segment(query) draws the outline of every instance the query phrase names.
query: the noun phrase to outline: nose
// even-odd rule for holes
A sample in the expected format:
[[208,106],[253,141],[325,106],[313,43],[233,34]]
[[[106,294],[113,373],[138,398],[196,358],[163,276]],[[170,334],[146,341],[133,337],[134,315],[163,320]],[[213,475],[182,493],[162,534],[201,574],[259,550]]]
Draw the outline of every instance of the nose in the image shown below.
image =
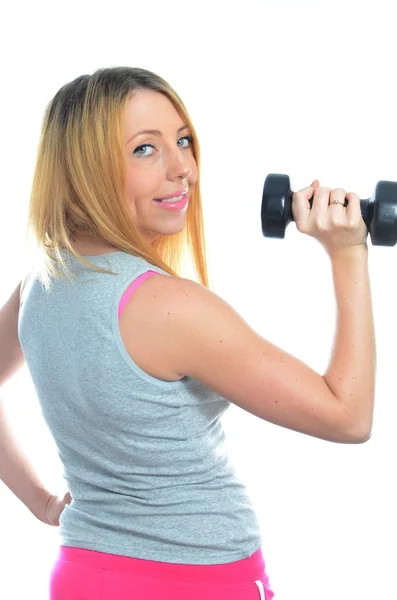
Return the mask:
[[189,165],[185,165],[183,169],[184,170],[181,170],[180,178],[183,179],[187,179],[191,173],[192,171],[191,167]]
[[192,167],[189,160],[181,153],[186,152],[186,149],[178,149],[168,155],[168,167],[167,171],[170,179],[174,179],[178,178],[183,179],[187,178],[190,174],[192,170]]

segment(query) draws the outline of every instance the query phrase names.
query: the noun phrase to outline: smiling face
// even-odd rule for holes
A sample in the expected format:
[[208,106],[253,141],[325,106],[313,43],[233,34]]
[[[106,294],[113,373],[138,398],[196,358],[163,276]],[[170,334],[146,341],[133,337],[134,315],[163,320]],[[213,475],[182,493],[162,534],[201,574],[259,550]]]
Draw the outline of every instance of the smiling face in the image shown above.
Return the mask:
[[[160,235],[174,234],[179,232],[184,228],[187,208],[186,201],[190,197],[198,176],[197,166],[193,153],[191,132],[169,99],[162,93],[146,90],[133,93],[127,103],[125,113],[126,167],[126,197],[131,213],[138,228],[150,244]],[[155,200],[167,196],[176,196],[187,191],[186,198],[179,204],[174,207],[167,203],[156,202]],[[141,133],[150,129],[151,133]]]

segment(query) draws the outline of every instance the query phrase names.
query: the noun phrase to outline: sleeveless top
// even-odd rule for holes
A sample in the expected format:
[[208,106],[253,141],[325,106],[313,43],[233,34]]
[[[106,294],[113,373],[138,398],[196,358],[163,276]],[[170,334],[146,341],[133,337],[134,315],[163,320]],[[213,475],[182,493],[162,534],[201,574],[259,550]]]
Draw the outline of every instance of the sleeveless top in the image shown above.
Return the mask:
[[62,545],[157,561],[185,564],[218,564],[236,561],[250,556],[262,546],[260,526],[245,486],[239,479],[227,453],[221,418],[231,403],[192,377],[170,382],[151,377],[130,358],[120,335],[118,319],[127,295],[151,272],[172,276],[140,258],[121,251],[85,257],[91,262],[111,270],[114,274],[95,273],[83,265],[65,250],[64,255],[77,278],[73,281],[52,277],[50,290],[45,290],[33,271],[25,280],[22,291],[18,325],[19,340],[44,419],[55,442],[64,471],[63,475],[73,499],[61,514],[59,532]]

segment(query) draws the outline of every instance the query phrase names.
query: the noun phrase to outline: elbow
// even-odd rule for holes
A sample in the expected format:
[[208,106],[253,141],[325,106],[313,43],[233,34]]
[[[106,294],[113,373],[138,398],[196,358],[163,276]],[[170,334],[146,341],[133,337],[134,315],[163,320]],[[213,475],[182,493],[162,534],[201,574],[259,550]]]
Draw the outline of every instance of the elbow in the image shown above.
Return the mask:
[[360,423],[356,421],[352,425],[351,422],[346,432],[346,443],[357,444],[361,444],[366,442],[370,440],[372,432],[372,419],[371,422]]
[[374,398],[368,397],[363,397],[361,403],[354,406],[349,406],[347,402],[339,401],[338,421],[340,440],[342,443],[353,444],[362,444],[369,441],[372,434],[373,418]]
[[371,437],[372,429],[370,428],[351,436],[349,443],[356,444],[361,444],[367,442]]

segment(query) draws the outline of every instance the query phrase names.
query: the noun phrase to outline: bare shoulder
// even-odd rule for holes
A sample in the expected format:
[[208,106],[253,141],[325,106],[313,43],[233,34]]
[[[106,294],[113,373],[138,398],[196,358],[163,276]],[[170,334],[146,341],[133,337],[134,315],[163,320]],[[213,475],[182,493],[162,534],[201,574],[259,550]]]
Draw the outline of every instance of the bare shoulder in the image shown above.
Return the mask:
[[19,283],[8,299],[0,309],[0,386],[2,385],[18,371],[24,365],[24,358],[22,350],[20,346],[18,334],[18,324],[20,297],[20,293],[21,283]]
[[335,441],[349,441],[348,422],[345,409],[332,393],[322,376],[300,360],[267,340],[254,330],[234,308],[218,295],[196,282],[186,279],[159,275],[148,278],[137,290],[125,318],[129,322],[133,322],[135,334],[138,326],[140,340],[145,339],[147,356],[175,375],[175,379],[187,376],[195,379],[238,406],[256,416],[282,426],[318,437]]

